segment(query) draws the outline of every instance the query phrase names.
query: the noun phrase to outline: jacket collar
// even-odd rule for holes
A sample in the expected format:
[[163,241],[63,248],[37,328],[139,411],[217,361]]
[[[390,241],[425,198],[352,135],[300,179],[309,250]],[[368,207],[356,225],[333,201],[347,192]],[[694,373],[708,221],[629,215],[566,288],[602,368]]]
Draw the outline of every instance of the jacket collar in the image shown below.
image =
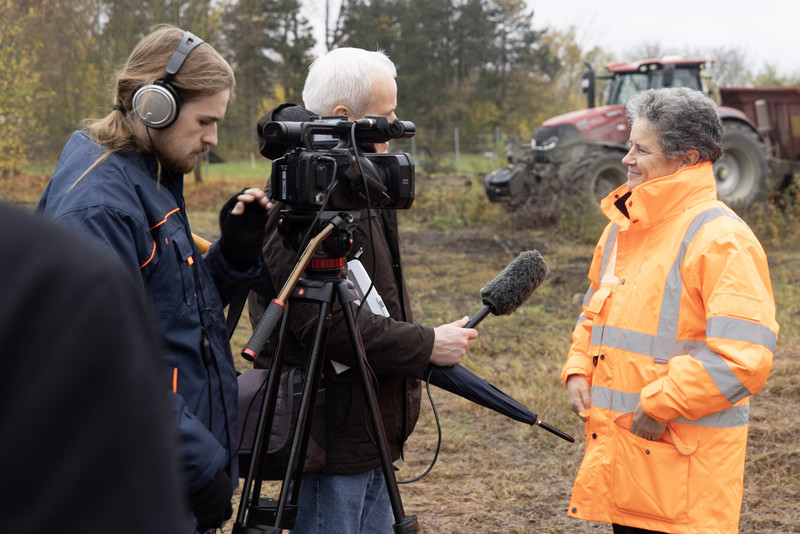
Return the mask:
[[[677,215],[696,204],[717,199],[716,185],[711,162],[703,162],[692,166],[683,168],[672,174],[648,181],[631,190],[625,184],[613,191],[601,201],[601,209],[610,220],[626,230],[632,222],[643,229],[672,216]],[[625,205],[620,209],[622,201]]]

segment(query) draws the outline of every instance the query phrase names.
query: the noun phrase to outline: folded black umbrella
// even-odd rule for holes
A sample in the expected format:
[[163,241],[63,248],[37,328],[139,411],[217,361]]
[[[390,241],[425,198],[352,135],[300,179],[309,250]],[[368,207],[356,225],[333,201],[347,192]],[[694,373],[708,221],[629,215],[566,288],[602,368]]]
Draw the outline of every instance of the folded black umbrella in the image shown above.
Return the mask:
[[501,390],[459,364],[452,367],[443,367],[430,364],[424,378],[427,382],[508,417],[517,421],[538,426],[570,442],[575,442],[574,438],[563,432],[541,421],[538,416],[518,401]]

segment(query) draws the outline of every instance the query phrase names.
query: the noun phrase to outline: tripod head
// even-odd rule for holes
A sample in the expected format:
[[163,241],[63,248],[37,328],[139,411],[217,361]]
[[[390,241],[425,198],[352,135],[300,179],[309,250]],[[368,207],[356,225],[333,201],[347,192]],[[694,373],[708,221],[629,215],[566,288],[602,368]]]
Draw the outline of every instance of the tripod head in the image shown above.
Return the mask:
[[278,232],[283,236],[283,242],[285,247],[298,252],[304,246],[308,235],[318,235],[330,225],[332,229],[317,247],[305,272],[311,277],[315,277],[321,274],[326,274],[330,276],[339,276],[339,272],[333,271],[334,259],[343,260],[351,250],[353,242],[353,233],[358,224],[360,214],[360,210],[342,211],[307,211],[289,208],[281,210],[277,228]]
[[289,209],[282,210],[278,230],[284,237],[284,245],[296,249],[307,240],[302,236],[316,232],[306,245],[292,272],[276,298],[272,300],[242,352],[243,357],[251,361],[255,361],[281,317],[285,308],[285,304],[307,267],[311,266],[307,273],[307,277],[319,279],[343,278],[344,259],[352,247],[352,235],[360,217],[360,211],[330,211],[294,212]]

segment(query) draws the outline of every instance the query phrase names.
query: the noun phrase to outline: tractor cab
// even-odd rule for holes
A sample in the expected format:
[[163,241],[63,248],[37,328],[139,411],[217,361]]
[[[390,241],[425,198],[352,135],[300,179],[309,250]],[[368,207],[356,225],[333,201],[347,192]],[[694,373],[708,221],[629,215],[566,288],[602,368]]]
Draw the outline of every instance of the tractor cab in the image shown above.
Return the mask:
[[708,62],[704,60],[685,59],[676,57],[666,57],[659,59],[650,59],[633,62],[610,63],[605,66],[610,75],[602,76],[597,76],[589,63],[586,63],[587,69],[583,76],[582,83],[582,91],[587,94],[587,106],[591,108],[595,107],[595,84],[598,79],[610,80],[602,92],[604,97],[605,105],[618,105],[623,106],[633,94],[648,89],[674,86],[694,89],[708,92],[705,82],[704,67]]

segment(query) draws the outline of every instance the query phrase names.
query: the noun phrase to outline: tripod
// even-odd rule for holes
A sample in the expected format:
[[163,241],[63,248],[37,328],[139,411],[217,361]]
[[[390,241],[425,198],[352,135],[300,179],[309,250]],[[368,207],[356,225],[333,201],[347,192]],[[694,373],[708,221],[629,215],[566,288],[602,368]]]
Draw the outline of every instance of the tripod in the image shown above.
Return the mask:
[[[258,354],[282,315],[275,353],[272,357],[252,449],[253,453],[245,482],[233,532],[237,534],[276,533],[293,528],[296,521],[303,466],[310,437],[313,413],[309,408],[315,405],[325,361],[325,348],[331,321],[330,315],[333,304],[339,301],[355,356],[373,433],[376,438],[381,465],[395,520],[394,533],[399,534],[419,532],[416,516],[405,516],[374,389],[370,381],[363,342],[357,328],[354,309],[357,296],[351,283],[344,275],[346,249],[340,256],[311,259],[311,255],[328,235],[345,233],[346,239],[334,239],[339,243],[351,241],[353,223],[358,217],[358,212],[347,212],[333,215],[327,225],[309,244],[278,297],[269,306],[242,354],[251,357]],[[310,350],[305,366],[305,377],[288,462],[284,475],[278,500],[261,497],[262,478],[260,465],[261,457],[268,449],[269,433],[275,408],[281,369],[287,344],[293,306],[300,303],[313,303],[319,306],[318,317]],[[309,263],[305,276],[300,276]]]

